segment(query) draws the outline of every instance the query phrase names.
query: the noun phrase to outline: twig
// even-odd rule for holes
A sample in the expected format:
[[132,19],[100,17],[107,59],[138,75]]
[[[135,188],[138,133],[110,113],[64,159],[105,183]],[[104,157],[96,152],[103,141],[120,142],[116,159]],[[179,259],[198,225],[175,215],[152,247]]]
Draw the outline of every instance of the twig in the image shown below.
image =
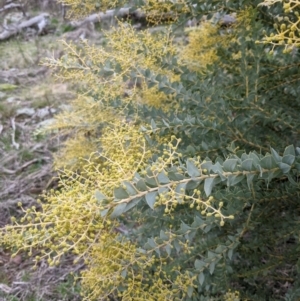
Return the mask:
[[15,142],[15,133],[16,129],[15,122],[15,118],[11,118],[11,120],[10,118],[11,124],[13,131],[11,135],[12,137],[12,145],[18,150],[20,145],[19,144]]

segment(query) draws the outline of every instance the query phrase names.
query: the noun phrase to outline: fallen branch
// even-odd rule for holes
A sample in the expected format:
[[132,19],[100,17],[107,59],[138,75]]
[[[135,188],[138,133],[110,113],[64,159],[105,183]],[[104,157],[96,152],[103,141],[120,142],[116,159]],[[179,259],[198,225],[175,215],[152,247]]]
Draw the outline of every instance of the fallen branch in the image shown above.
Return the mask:
[[18,9],[22,12],[25,17],[26,15],[26,13],[24,9],[24,6],[20,4],[11,3],[4,6],[5,7],[0,8],[0,13],[5,12],[3,11],[8,11],[14,9]]
[[15,84],[17,84],[23,81],[23,82],[28,78],[34,78],[38,76],[42,76],[49,70],[47,67],[41,66],[43,67],[36,68],[32,68],[25,70],[20,70],[15,68],[8,70],[0,71],[0,82]]
[[[107,20],[111,19],[114,17],[122,18],[126,17],[130,17],[134,19],[136,21],[145,21],[146,19],[146,13],[140,10],[141,9],[136,10],[132,10],[132,8],[128,7],[129,8],[112,9],[105,12],[96,13],[88,16],[82,20],[73,21],[69,22],[72,27],[77,28],[82,26],[88,23],[96,23]],[[235,16],[229,15],[228,14],[221,16],[217,13],[215,17],[216,17],[221,25],[225,25],[226,26],[231,25],[231,24],[236,22],[236,20]],[[170,13],[168,13],[168,16],[170,16]]]
[[146,15],[145,13],[139,10],[131,11],[130,12],[131,8],[119,8],[121,9],[116,9],[108,10],[105,12],[96,13],[91,15],[87,17],[82,20],[74,21],[70,22],[70,25],[75,28],[80,27],[85,24],[90,22],[95,23],[110,19],[114,18],[112,17],[117,17],[121,18],[129,16],[134,16],[137,20],[141,19],[145,19]]
[[39,15],[22,22],[19,24],[13,24],[9,26],[5,27],[4,32],[3,30],[0,34],[0,41],[6,40],[7,39],[17,34],[22,30],[29,27],[36,26],[38,29],[38,34],[40,34],[44,29],[48,23],[49,14],[47,13],[43,13]]

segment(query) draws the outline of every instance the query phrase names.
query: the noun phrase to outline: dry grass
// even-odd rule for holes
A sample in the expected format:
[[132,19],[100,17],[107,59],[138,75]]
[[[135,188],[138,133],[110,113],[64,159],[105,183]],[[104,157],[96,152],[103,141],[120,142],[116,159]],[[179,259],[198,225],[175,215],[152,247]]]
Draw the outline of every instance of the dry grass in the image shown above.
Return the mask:
[[[9,223],[11,216],[20,216],[22,213],[16,204],[21,201],[25,208],[34,205],[41,192],[50,188],[56,188],[57,183],[52,168],[52,154],[62,143],[61,138],[49,134],[35,135],[36,131],[41,123],[52,119],[55,111],[59,111],[59,106],[73,97],[67,85],[55,82],[47,68],[39,65],[42,57],[56,55],[61,51],[61,47],[54,36],[43,36],[26,41],[16,39],[0,44],[0,197],[0,226],[2,227]],[[82,264],[74,265],[72,256],[66,257],[60,267],[50,268],[45,262],[41,262],[35,271],[33,268],[33,261],[25,254],[21,254],[12,259],[9,251],[0,246],[0,301],[79,300],[79,285],[73,285],[73,281],[69,274],[71,271],[78,272],[83,266]]]

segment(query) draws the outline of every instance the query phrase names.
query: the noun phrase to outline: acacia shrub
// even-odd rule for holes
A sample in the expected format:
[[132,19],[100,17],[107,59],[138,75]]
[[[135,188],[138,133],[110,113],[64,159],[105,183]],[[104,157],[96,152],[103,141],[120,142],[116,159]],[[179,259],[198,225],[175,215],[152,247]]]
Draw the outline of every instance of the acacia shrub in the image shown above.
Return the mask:
[[[274,11],[285,13],[280,6],[257,6],[261,1],[229,1],[225,8],[222,1],[193,1],[163,2],[155,0],[140,4],[151,17],[149,21],[164,21],[163,14],[171,9],[176,17],[171,27],[155,34],[148,30],[136,32],[128,23],[119,23],[118,27],[106,33],[106,46],[97,47],[84,41],[79,45],[65,44],[67,54],[57,61],[47,61],[48,65],[60,68],[59,77],[78,83],[78,95],[69,111],[58,116],[55,127],[73,133],[63,152],[57,156],[57,165],[66,168],[61,172],[60,189],[48,193],[40,211],[33,207],[25,211],[23,219],[4,229],[2,242],[20,251],[42,250],[36,261],[47,258],[50,265],[55,265],[66,252],[72,251],[86,261],[86,269],[80,276],[85,300],[246,300],[297,300],[299,296],[299,179],[300,161],[298,108],[299,53],[272,55],[269,44],[255,43],[274,29],[268,27]],[[189,29],[187,44],[173,42],[176,26],[191,15],[198,18],[220,8],[236,11],[236,22],[229,28],[220,28],[208,20],[203,26]],[[69,0],[77,9],[81,1]]]

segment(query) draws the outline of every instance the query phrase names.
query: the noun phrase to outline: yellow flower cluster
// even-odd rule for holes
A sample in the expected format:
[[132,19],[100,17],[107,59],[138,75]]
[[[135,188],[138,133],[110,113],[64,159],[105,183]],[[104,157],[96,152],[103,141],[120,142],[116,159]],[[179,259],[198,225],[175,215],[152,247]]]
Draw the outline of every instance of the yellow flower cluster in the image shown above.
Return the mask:
[[[93,92],[94,98],[96,102],[106,105],[117,97],[121,97],[123,101],[128,102],[132,100],[138,103],[143,101],[139,95],[139,88],[145,89],[144,75],[140,74],[140,69],[149,69],[155,73],[164,75],[174,79],[174,75],[172,71],[164,69],[158,60],[167,55],[175,55],[176,49],[172,43],[171,34],[168,32],[153,34],[149,31],[136,32],[129,24],[119,23],[118,27],[110,31],[105,33],[107,41],[107,47],[101,47],[93,45],[89,45],[87,41],[82,41],[81,46],[70,44],[64,42],[66,54],[59,60],[49,59],[45,64],[51,67],[58,67],[60,70],[58,77],[63,80],[71,80],[85,91]],[[131,90],[127,97],[123,97],[128,84],[123,78],[131,78],[132,71],[141,80],[140,87],[133,83]],[[107,72],[102,74],[103,70]]]
[[181,13],[187,13],[191,10],[188,5],[188,1],[184,0],[169,1],[163,0],[146,0],[141,7],[142,10],[146,12],[147,18],[149,22],[156,24],[163,22],[169,22],[171,23],[177,21]]
[[[286,53],[292,52],[295,47],[300,47],[300,16],[299,12],[300,2],[299,0],[291,0],[287,1],[277,0],[266,0],[259,5],[271,6],[281,1],[284,13],[284,14],[276,17],[276,22],[274,26],[276,33],[272,33],[268,36],[265,36],[262,42],[266,44],[271,44],[272,48],[270,51],[271,55],[273,53],[276,46],[284,46],[283,52]],[[257,43],[261,43],[261,41],[257,41]]]
[[42,211],[32,207],[24,211],[24,215],[20,221],[6,227],[1,239],[3,244],[7,246],[13,245],[19,251],[25,250],[30,257],[34,250],[41,249],[41,253],[35,257],[36,261],[46,258],[51,266],[58,264],[62,255],[70,251],[80,256],[84,256],[90,245],[96,238],[100,234],[110,231],[105,221],[101,220],[100,216],[97,212],[97,207],[96,200],[92,197],[88,186],[78,185],[81,181],[79,176],[74,180],[61,180],[62,191],[52,191],[47,197],[47,202],[42,204]]
[[[106,33],[107,43],[106,47],[91,45],[85,40],[80,45],[68,44],[64,42],[66,54],[59,60],[47,60],[46,65],[59,68],[58,79],[69,81],[78,88],[78,97],[70,103],[70,108],[57,116],[56,123],[48,127],[48,130],[59,130],[70,135],[75,138],[67,140],[65,149],[57,156],[56,167],[67,167],[75,170],[83,164],[80,158],[87,159],[91,153],[99,149],[99,138],[109,125],[122,123],[126,119],[124,111],[129,103],[133,104],[138,112],[140,104],[146,104],[151,106],[160,107],[166,110],[172,105],[174,107],[172,96],[166,96],[158,90],[157,85],[148,89],[144,76],[140,73],[140,69],[149,69],[154,72],[168,77],[171,82],[179,79],[172,70],[163,69],[159,60],[166,55],[172,55],[176,54],[176,48],[172,43],[171,32],[152,34],[149,30],[137,33],[130,25],[120,23],[116,29]],[[131,83],[132,72],[134,72],[139,81]],[[121,102],[120,106],[111,105],[116,99]],[[100,73],[105,69],[104,74]]]
[[216,45],[223,46],[228,42],[228,35],[220,35],[218,26],[215,25],[208,21],[202,23],[197,27],[192,28],[187,30],[188,34],[188,38],[189,42],[187,46],[183,47],[180,53],[180,57],[183,63],[187,65],[191,70],[196,71],[205,72],[208,65],[215,63],[219,58],[217,54],[217,50]]
[[70,10],[69,11],[69,17],[76,18],[84,17],[90,13],[97,11],[105,11],[108,9],[114,8],[118,5],[121,5],[126,3],[126,1],[118,0],[85,0],[84,2],[81,0],[58,0],[58,2],[60,2],[64,4],[69,6]]
[[[90,255],[87,263],[90,268],[82,273],[82,285],[84,290],[90,292],[86,295],[84,300],[105,300],[110,296],[117,296],[127,301],[139,301],[150,300],[154,301],[177,300],[183,300],[189,287],[193,287],[196,277],[191,277],[188,272],[181,273],[180,267],[173,267],[170,271],[167,267],[170,263],[170,259],[161,257],[159,258],[154,255],[150,256],[145,251],[141,252],[131,242],[124,240],[118,240],[118,238],[113,236],[93,246],[90,251]],[[175,280],[170,278],[170,274],[176,275]],[[153,266],[159,267],[152,270]]]
[[242,300],[240,298],[240,293],[237,291],[232,292],[230,289],[224,296],[224,301],[238,301]]
[[[19,223],[15,221],[15,225],[6,227],[3,239],[4,244],[9,245],[11,241],[19,250],[23,249],[31,253],[34,248],[42,247],[46,251],[41,257],[48,257],[50,264],[57,264],[62,254],[71,250],[83,257],[90,245],[102,238],[111,229],[110,222],[102,219],[100,215],[101,205],[97,203],[94,193],[97,188],[111,197],[115,186],[120,184],[120,180],[132,179],[136,171],[142,168],[152,154],[147,148],[144,136],[133,125],[125,124],[117,128],[106,129],[100,140],[101,148],[98,152],[94,153],[96,160],[86,160],[80,175],[72,172],[61,173],[60,184],[60,190],[52,191],[45,197],[47,202],[42,205],[42,211],[37,211],[35,207],[25,210],[25,214]],[[94,164],[98,160],[99,164]]]

